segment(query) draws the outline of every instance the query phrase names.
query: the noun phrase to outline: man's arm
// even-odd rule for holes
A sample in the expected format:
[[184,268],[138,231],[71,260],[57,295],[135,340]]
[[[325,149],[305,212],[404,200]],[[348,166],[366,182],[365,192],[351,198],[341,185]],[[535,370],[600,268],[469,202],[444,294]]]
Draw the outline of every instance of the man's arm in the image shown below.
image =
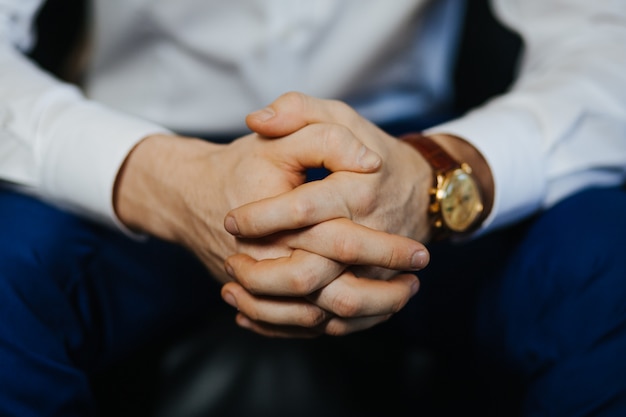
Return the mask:
[[31,30],[32,22],[42,2],[38,0],[1,0],[0,5],[0,104],[0,179],[16,184],[23,190],[37,195],[80,214],[108,224],[120,226],[113,210],[111,195],[118,169],[129,152],[141,138],[153,133],[168,132],[163,127],[118,112],[87,100],[76,86],[64,83],[46,73],[25,57],[23,52],[29,49],[34,41]]
[[[305,184],[290,192],[240,207],[228,214],[226,224],[228,232],[248,238],[261,237],[283,230],[290,230],[306,227],[322,227],[331,235],[332,230],[323,226],[323,222],[335,218],[349,218],[356,228],[362,224],[373,230],[381,230],[409,237],[419,241],[429,241],[431,230],[427,214],[430,202],[429,191],[433,184],[433,171],[422,155],[407,144],[387,134],[360,116],[353,110],[341,102],[319,99],[296,93],[289,93],[279,98],[268,107],[275,116],[271,119],[259,118],[256,113],[249,115],[247,120],[250,128],[267,136],[283,136],[309,125],[319,124],[339,135],[350,132],[383,157],[383,167],[374,174],[365,176],[347,172],[333,173],[323,180]],[[480,186],[487,211],[491,209],[494,193],[494,184],[491,171],[485,159],[471,144],[457,137],[443,134],[430,136],[455,159],[469,164]]]
[[[352,135],[332,135],[323,136],[320,124],[278,140],[272,140],[253,134],[239,139],[228,145],[216,145],[197,139],[158,134],[146,138],[132,151],[119,175],[115,195],[115,206],[121,220],[132,229],[183,244],[194,252],[220,282],[228,282],[233,276],[245,281],[241,271],[252,261],[257,267],[248,288],[261,301],[248,314],[261,320],[291,326],[294,330],[266,334],[304,337],[324,333],[346,333],[365,328],[384,320],[403,307],[417,290],[417,278],[411,274],[401,274],[388,281],[373,283],[358,279],[346,268],[346,264],[374,265],[397,270],[419,270],[428,263],[428,254],[423,245],[411,239],[348,224],[342,219],[331,220],[321,225],[258,239],[237,239],[224,230],[223,219],[229,210],[244,203],[284,193],[305,182],[305,168],[323,166],[340,174],[340,168],[372,176],[380,167],[380,158]],[[314,253],[298,249],[304,242],[317,242]],[[238,252],[246,253],[238,256],[237,268],[232,260],[224,268],[224,259]],[[318,305],[302,299],[325,287],[318,295]],[[332,238],[321,240],[317,236],[326,236],[326,227],[338,232]],[[237,302],[227,290],[223,298],[235,307]],[[341,300],[351,299],[364,308],[355,308]],[[349,319],[338,322],[333,317],[347,315]]]
[[[620,2],[602,1],[598,2],[572,1],[531,2],[495,0],[497,15],[522,35],[526,47],[520,75],[511,91],[463,117],[426,131],[451,153],[460,155],[465,142],[470,153],[458,159],[477,158],[478,173],[487,195],[494,199],[491,214],[483,224],[483,232],[512,223],[585,187],[613,185],[623,182],[626,175],[626,148],[623,135],[626,117],[626,48],[626,10]],[[387,185],[394,184],[401,195],[411,196],[401,178],[408,178],[423,196],[429,185],[425,172],[399,176],[396,168],[395,181],[379,182],[372,198],[364,200],[355,195],[368,180],[346,181],[333,202],[321,199],[321,195],[329,195],[324,184],[306,185],[287,195],[240,208],[230,213],[227,224],[238,225],[228,230],[241,236],[262,236],[283,228],[304,227],[302,216],[286,216],[289,207],[307,207],[307,218],[318,222],[338,216],[416,238],[427,237],[425,215],[427,202],[410,196],[405,200],[392,196],[390,200],[397,209],[396,218],[404,219],[404,225],[395,224],[379,209],[390,198]],[[249,120],[253,129],[271,136],[288,133],[289,120],[276,119],[266,124],[254,114]],[[328,102],[319,123],[338,123],[336,115],[343,111],[334,104]],[[373,146],[383,157],[385,166],[402,164],[406,158],[401,155],[393,159]],[[252,311],[256,300],[247,295],[244,287],[229,284],[238,295],[248,301]],[[341,118],[345,126],[353,127],[356,115]],[[417,158],[409,162],[410,166],[424,166]],[[259,322],[249,326],[258,331],[264,331]],[[282,206],[283,212],[266,211]],[[311,119],[304,114],[294,120]],[[415,207],[421,205],[422,210],[415,214]],[[252,275],[253,266],[245,269]],[[381,137],[378,132],[369,137]],[[299,108],[306,113],[310,108]]]
[[[330,136],[355,136],[377,152],[385,162],[375,173],[333,172],[323,180],[304,184],[290,192],[239,207],[228,214],[225,225],[232,234],[246,238],[261,238],[288,230],[308,230],[312,232],[291,243],[296,249],[319,253],[321,247],[336,251],[354,254],[350,265],[355,265],[363,246],[358,247],[346,237],[359,233],[364,237],[359,240],[380,253],[391,253],[383,248],[386,242],[372,238],[381,230],[417,240],[426,240],[431,232],[427,212],[429,201],[428,189],[432,186],[432,170],[421,155],[408,145],[385,133],[340,102],[317,99],[297,93],[289,93],[280,98],[264,111],[250,115],[247,120],[251,128],[268,136],[283,136],[295,130],[302,135],[314,127]],[[333,334],[342,334],[368,327],[376,323],[360,320],[357,326],[351,319],[356,316],[366,316],[369,309],[384,301],[392,292],[388,284],[405,275],[393,277],[396,272],[383,268],[385,263],[379,262],[376,268],[349,268],[346,275],[341,276],[315,291],[300,294],[311,304],[335,312],[317,331]],[[244,253],[228,257],[227,263],[236,282],[226,284],[222,292],[225,298],[231,298],[239,310],[238,323],[261,334],[278,335],[293,335],[295,329],[286,327],[278,315],[285,310],[285,304],[274,301],[270,303],[263,297],[281,277],[267,277],[266,270],[276,271],[282,261],[269,259],[257,261]],[[488,201],[492,196],[493,188],[489,169],[485,161],[469,144],[457,138],[442,136],[436,138],[453,156],[473,164]],[[387,318],[405,304],[398,304],[395,309],[387,310]],[[372,296],[364,296],[362,288],[372,289]],[[338,248],[330,243],[343,240],[344,244]],[[418,282],[414,282],[413,293],[417,291]],[[337,227],[339,219],[343,227]]]
[[623,134],[626,123],[626,38],[626,9],[621,1],[553,0],[549,1],[493,0],[495,15],[522,37],[524,47],[517,78],[509,91],[460,118],[429,130],[428,133],[445,133],[462,137],[472,143],[488,161],[495,178],[494,210],[484,226],[486,231],[513,223],[586,187],[614,185],[624,181],[626,168],[626,148]]
[[[259,241],[238,241],[224,229],[223,220],[229,210],[242,204],[284,193],[303,183],[306,167],[325,166],[332,170],[347,169],[364,175],[379,168],[380,158],[354,137],[343,136],[328,140],[324,149],[317,147],[319,140],[314,136],[297,134],[281,140],[268,140],[252,134],[225,145],[218,145],[198,139],[168,135],[153,135],[144,140],[131,152],[118,177],[114,205],[122,222],[132,229],[183,244],[200,256],[212,273],[223,281],[228,281],[223,266],[225,258],[243,248],[258,259],[288,257],[299,241],[316,233],[312,230],[289,233]],[[381,242],[379,250],[372,250],[364,243],[374,239],[358,231],[346,238],[350,245],[356,245],[360,258],[355,260],[353,253],[332,251],[325,247],[335,245],[333,241],[326,241],[316,249],[319,254],[334,261],[377,265],[386,262],[392,252],[395,256],[389,263],[389,267],[396,269],[420,269],[424,264],[413,265],[413,255],[424,252],[422,245],[409,239],[378,232],[375,238]],[[273,291],[272,295],[285,295],[278,288]],[[341,229],[341,220],[334,226]]]
[[[222,221],[227,210],[251,200],[258,190],[264,197],[283,189],[272,185],[297,185],[304,177],[287,162],[279,168],[271,163],[276,157],[267,153],[265,160],[276,175],[268,179],[255,156],[250,147],[239,142],[225,149],[199,140],[174,136],[162,127],[121,113],[86,99],[77,87],[61,82],[40,69],[21,53],[30,46],[30,27],[41,1],[2,0],[0,10],[0,150],[0,178],[76,213],[123,229],[130,228],[175,241],[192,249],[206,263],[209,270],[222,281],[228,279],[223,267],[224,258],[233,252],[237,241],[223,230]],[[343,273],[343,265],[318,256],[301,262],[302,256],[286,257],[312,273],[311,288],[330,281]],[[384,235],[385,247],[400,247],[393,263],[401,269],[415,269],[411,263],[412,251],[424,252],[424,248],[416,242],[401,241],[390,235]],[[285,236],[282,242],[266,242],[253,252],[261,257],[290,255],[290,236]],[[415,277],[396,280],[396,297],[383,304],[402,305],[409,296]],[[253,161],[225,169],[221,155],[249,156]],[[306,155],[313,166],[323,163],[334,164],[318,152],[310,152]],[[371,154],[359,143],[357,157],[351,164],[364,163]],[[254,180],[252,191],[239,186],[233,178]],[[362,257],[363,263],[379,261],[382,251]],[[273,294],[299,293],[288,287],[275,288]],[[380,315],[394,309],[381,305]],[[315,311],[321,317],[328,313],[316,307]],[[300,238],[303,234],[294,234],[293,239]]]
[[[570,1],[529,2],[509,0],[494,1],[496,13],[504,22],[520,33],[525,45],[519,76],[509,92],[460,118],[427,130],[426,134],[448,141],[454,137],[463,138],[486,162],[494,176],[493,209],[483,228],[489,230],[515,222],[544,207],[549,206],[577,190],[590,185],[614,185],[624,181],[626,154],[623,134],[626,117],[626,47],[626,10],[620,2],[602,1],[598,2]],[[253,126],[258,129],[271,129],[264,134],[279,134],[276,126],[262,126],[258,123]]]

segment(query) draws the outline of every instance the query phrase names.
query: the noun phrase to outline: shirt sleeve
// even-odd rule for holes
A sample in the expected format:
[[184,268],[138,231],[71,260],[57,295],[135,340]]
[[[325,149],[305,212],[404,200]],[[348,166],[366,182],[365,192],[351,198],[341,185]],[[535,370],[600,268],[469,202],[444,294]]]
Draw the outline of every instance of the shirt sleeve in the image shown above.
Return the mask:
[[130,151],[142,138],[157,132],[168,132],[163,127],[116,111],[86,99],[77,87],[63,83],[43,71],[22,54],[32,43],[31,23],[42,2],[38,0],[0,0],[0,179],[17,187],[82,215],[123,229],[113,210],[112,194],[117,172]]
[[493,0],[492,4],[496,15],[502,22],[521,35],[524,47],[517,78],[509,92],[493,99],[460,118],[433,128],[428,132],[449,133],[465,138],[482,153],[490,165],[495,180],[495,200],[493,210],[483,227],[482,232],[510,224],[551,205],[585,187],[615,185],[626,179],[626,5],[623,0]]

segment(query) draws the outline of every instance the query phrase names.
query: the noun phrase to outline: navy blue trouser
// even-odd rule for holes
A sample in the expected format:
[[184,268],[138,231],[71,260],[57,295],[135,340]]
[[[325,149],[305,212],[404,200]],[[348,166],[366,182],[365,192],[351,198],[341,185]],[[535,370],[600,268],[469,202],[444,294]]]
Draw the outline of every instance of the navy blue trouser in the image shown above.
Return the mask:
[[[450,372],[454,377],[467,376],[457,393],[467,393],[463,400],[490,416],[511,416],[518,411],[524,416],[626,416],[626,188],[586,190],[565,200],[549,210],[519,225],[458,246],[431,245],[431,265],[420,274],[423,286],[414,303],[408,306],[409,314],[402,314],[404,328],[421,333],[420,337],[436,350],[444,351],[450,357],[455,368],[464,368],[462,373]],[[457,404],[451,406],[454,416],[465,406]],[[438,407],[454,399],[440,397]]]
[[218,301],[219,288],[207,274],[206,270],[187,252],[175,246],[156,240],[135,241],[117,232],[67,214],[32,198],[0,188],[0,416],[94,416],[94,406],[88,375],[105,367],[147,341],[156,340],[176,326],[213,307]]
[[[480,391],[500,395],[498,387],[511,380],[524,387],[520,397],[525,416],[626,416],[626,193],[622,188],[583,191],[522,225],[463,245],[432,245],[432,264],[421,273],[422,289],[395,323],[414,335],[475,365],[475,373],[482,375]],[[0,188],[0,415],[85,417],[95,413],[88,375],[187,321],[224,305],[219,301],[218,288],[191,254],[175,246],[155,240],[134,241],[118,233],[64,213],[34,199]]]

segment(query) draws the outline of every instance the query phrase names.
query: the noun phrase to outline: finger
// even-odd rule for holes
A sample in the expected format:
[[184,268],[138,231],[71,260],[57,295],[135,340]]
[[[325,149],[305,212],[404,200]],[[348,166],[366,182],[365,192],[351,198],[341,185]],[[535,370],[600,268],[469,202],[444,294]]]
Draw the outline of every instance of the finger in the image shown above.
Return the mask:
[[[243,316],[252,323],[248,326],[255,328],[276,331],[278,326],[291,334],[295,328],[313,330],[313,333],[322,332],[335,335],[345,334],[364,329],[386,320],[405,305],[411,295],[407,297],[396,290],[391,290],[394,294],[386,294],[385,300],[375,300],[375,306],[365,306],[364,303],[370,303],[375,296],[371,297],[366,296],[366,292],[390,292],[394,279],[390,285],[361,288],[353,283],[336,288],[332,291],[349,291],[354,293],[337,297],[333,294],[322,294],[311,298],[315,303],[326,304],[342,315],[337,318],[332,314],[316,305],[302,298],[286,298],[255,296],[237,284],[231,283],[226,284],[222,291],[222,295],[227,302],[236,307]],[[328,298],[334,298],[342,301],[338,302],[328,302]],[[384,283],[388,281],[370,281],[376,283]],[[407,277],[398,277],[402,281]],[[410,293],[417,290],[410,288]],[[341,280],[350,278],[342,276]],[[350,300],[360,298],[357,302]],[[411,282],[416,281],[414,276]],[[244,327],[243,322],[238,323]]]
[[342,217],[351,218],[352,209],[346,200],[345,195],[361,200],[366,198],[358,199],[359,195],[364,193],[359,182],[355,183],[351,190],[346,194],[341,181],[336,181],[342,175],[332,174],[322,181],[315,181],[303,184],[289,191],[276,196],[243,205],[230,211],[226,217],[228,225],[227,231],[238,230],[237,236],[253,238],[264,236],[285,230],[294,230],[313,225],[324,221]]
[[[408,301],[418,290],[419,282],[416,277],[410,274],[399,275],[388,281],[376,281],[357,277],[347,272],[315,295],[308,298],[310,303],[303,299],[258,297],[248,293],[244,288],[235,283],[225,284],[221,294],[227,302],[240,310],[236,320],[240,326],[264,335],[274,337],[314,337],[322,333],[333,335],[344,335],[371,327],[386,320],[405,306]],[[337,316],[325,309],[334,310],[341,315]]]
[[[430,261],[430,254],[423,244],[407,237],[375,230],[342,218],[327,221],[293,233],[285,233],[276,244],[283,244],[291,248],[304,250],[343,264],[373,266],[400,271],[417,271],[426,267]],[[303,277],[302,288],[293,282],[293,289],[312,289],[315,273],[330,273],[332,265],[310,257],[305,265],[307,269],[302,270]],[[264,263],[258,268],[263,272],[270,273],[273,267],[279,268],[283,277],[290,273],[295,273],[289,268],[299,268],[298,262],[305,256],[299,252],[297,258],[279,258],[271,260],[257,261]],[[253,288],[254,283],[246,279],[255,272],[249,259],[241,258],[232,258],[238,263],[229,265],[242,271],[241,279]],[[263,283],[272,278],[267,274],[262,276]],[[298,279],[295,275],[292,279]]]
[[301,297],[309,294],[323,287],[340,275],[346,266],[319,255],[302,250],[295,249],[290,256],[273,259],[267,259],[258,261],[245,254],[236,254],[226,259],[226,269],[231,277],[251,293],[279,296]]
[[238,309],[238,311],[253,321],[285,326],[294,326],[306,328],[314,328],[330,318],[330,314],[316,305],[302,298],[296,297],[270,297],[255,295],[245,290],[240,284],[230,282],[224,285],[221,293],[224,300],[229,304]]
[[[276,244],[282,243],[294,249],[301,249],[344,264],[375,266],[395,270],[420,270],[427,266],[430,260],[430,256],[425,246],[421,243],[407,237],[379,231],[355,223],[348,219],[340,218],[320,223],[293,233],[285,233]],[[282,259],[273,264],[268,261],[267,268],[278,266],[283,270],[291,265],[298,265],[294,259]],[[302,271],[306,273],[311,272],[311,269]]]
[[236,317],[236,323],[241,327],[267,337],[280,338],[293,338],[308,339],[318,337],[324,333],[324,328],[320,326],[312,329],[294,326],[283,326],[260,322],[253,321],[241,313],[238,313]]
[[400,274],[388,280],[374,280],[366,278],[359,278],[348,271],[312,296],[306,298],[322,309],[336,316],[343,318],[370,317],[375,316],[385,316],[398,313],[419,290],[419,280],[414,274]]
[[250,129],[260,134],[271,137],[277,137],[286,135],[296,131],[309,124],[322,122],[341,123],[351,122],[357,120],[358,116],[356,112],[344,103],[333,100],[324,100],[296,92],[290,92],[282,95],[266,108],[250,114],[246,117],[246,123]]
[[341,336],[360,331],[365,330],[388,320],[393,315],[389,314],[389,315],[355,318],[348,319],[337,317],[332,318],[323,325],[323,333],[333,336]]
[[320,167],[324,167],[332,171],[372,172],[380,167],[382,160],[378,154],[367,147],[347,127],[337,124],[323,123],[307,126],[280,139],[270,141],[271,151],[274,158],[296,164],[297,169]]
[[247,329],[267,337],[288,338],[313,338],[325,334],[333,336],[341,336],[370,328],[389,319],[392,315],[347,319],[334,317],[327,322],[312,329],[293,326],[283,326],[254,321],[239,312],[236,317],[236,321],[239,326]]
[[283,242],[290,247],[296,249],[302,249],[348,265],[362,265],[375,266],[400,271],[410,270],[415,271],[426,267],[430,259],[429,253],[423,244],[407,237],[392,234],[375,230],[355,223],[348,219],[340,218],[321,223],[305,229],[297,233],[284,234]]
[[291,247],[304,249],[346,264],[379,266],[396,270],[418,270],[423,268],[429,263],[429,255],[422,244],[409,238],[379,231],[357,224],[346,218],[350,216],[350,209],[338,199],[331,198],[336,189],[329,181],[328,185],[322,184],[327,180],[305,184],[280,196],[263,200],[242,206],[229,212],[225,221],[226,228],[231,233],[236,232],[236,236],[248,238],[256,238],[287,230],[295,230],[310,226],[307,230],[294,234],[287,235],[285,242]]

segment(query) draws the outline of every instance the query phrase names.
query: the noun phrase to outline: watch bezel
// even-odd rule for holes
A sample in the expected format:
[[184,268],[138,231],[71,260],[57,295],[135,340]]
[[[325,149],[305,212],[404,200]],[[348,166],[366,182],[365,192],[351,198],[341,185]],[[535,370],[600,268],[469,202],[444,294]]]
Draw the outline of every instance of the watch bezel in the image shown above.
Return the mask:
[[[470,234],[477,230],[486,216],[483,188],[482,190],[481,184],[472,172],[471,167],[465,162],[460,162],[451,156],[444,148],[431,138],[420,133],[411,133],[401,136],[401,140],[409,144],[422,155],[432,168],[433,176],[432,185],[429,191],[430,200],[427,212],[431,228],[430,240],[440,240],[455,236],[462,236]],[[454,222],[442,211],[442,199],[447,195],[443,182],[448,181],[460,172],[467,174],[467,181],[471,182],[473,188],[476,192],[473,205],[470,210],[470,216],[460,224]]]
[[[482,197],[479,185],[472,175],[471,169],[468,165],[464,163],[460,167],[448,172],[437,175],[437,188],[436,197],[438,208],[438,214],[441,220],[441,226],[455,233],[466,233],[472,230],[477,220],[481,215],[484,209],[482,202]],[[445,201],[450,198],[455,198],[457,203],[449,205]],[[469,199],[469,202],[462,202],[458,199],[463,199],[466,195]],[[460,180],[463,184],[462,189],[458,189],[458,184]],[[447,210],[448,206],[455,211],[453,213]],[[460,219],[457,214],[466,212]],[[455,196],[458,193],[462,194]]]

